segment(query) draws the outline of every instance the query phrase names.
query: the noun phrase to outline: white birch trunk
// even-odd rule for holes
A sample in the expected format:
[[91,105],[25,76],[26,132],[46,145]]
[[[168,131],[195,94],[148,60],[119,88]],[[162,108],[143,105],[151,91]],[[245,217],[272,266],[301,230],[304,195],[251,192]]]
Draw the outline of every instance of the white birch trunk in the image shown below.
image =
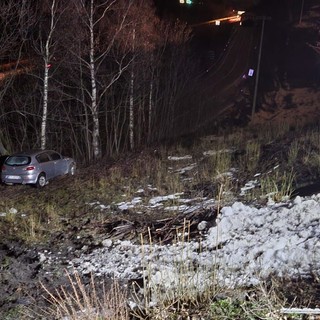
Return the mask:
[[56,1],[52,0],[51,9],[51,20],[49,33],[45,44],[44,61],[45,66],[44,64],[43,95],[43,109],[41,125],[41,149],[45,149],[46,147],[46,139],[47,137],[46,132],[47,124],[48,102],[49,77],[49,72],[50,64],[49,66],[50,54],[50,48],[52,40],[52,35],[54,30],[55,20],[54,22],[55,16],[55,5]]
[[43,90],[43,109],[41,125],[41,148],[43,151],[46,147],[46,132],[47,122],[48,102],[48,93],[49,73],[49,68],[48,64],[47,59],[45,59],[44,76],[43,83],[44,81]]
[[94,18],[93,14],[94,12],[94,0],[91,0],[90,15],[90,25],[89,23],[90,29],[90,65],[91,87],[91,109],[93,120],[92,146],[95,159],[100,158],[101,154],[99,139],[100,137],[100,133],[98,112],[97,97],[97,92],[95,72],[95,63],[94,30]]

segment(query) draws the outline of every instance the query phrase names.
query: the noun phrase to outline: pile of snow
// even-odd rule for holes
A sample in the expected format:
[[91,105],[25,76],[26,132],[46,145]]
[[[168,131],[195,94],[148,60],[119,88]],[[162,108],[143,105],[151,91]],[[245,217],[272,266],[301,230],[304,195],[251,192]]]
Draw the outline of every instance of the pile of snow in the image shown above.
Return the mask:
[[[126,281],[144,280],[144,288],[152,292],[150,304],[155,304],[160,301],[159,292],[192,292],[198,293],[213,285],[231,287],[255,285],[272,275],[282,277],[300,277],[319,276],[320,264],[320,194],[309,197],[296,197],[293,201],[286,200],[282,203],[275,203],[271,200],[263,207],[256,207],[239,202],[222,208],[215,222],[201,221],[198,226],[200,240],[186,241],[188,234],[177,234],[178,242],[170,244],[138,244],[131,241],[124,241],[107,238],[102,241],[102,246],[88,253],[88,247],[84,246],[81,254],[69,262],[70,271],[76,270],[81,274],[88,274]],[[157,189],[149,185],[146,192],[142,187],[136,191],[137,196],[128,201],[107,205],[96,201],[88,204],[101,212],[116,209],[115,213],[124,210],[133,210],[139,213],[155,210],[173,210],[181,215],[204,210],[215,210],[220,206],[214,198],[199,197],[188,199],[183,192],[167,195],[159,195]],[[197,168],[191,156],[172,157],[167,160],[183,163],[184,167],[179,170],[172,168],[171,173],[181,175],[181,179],[185,179],[186,175]],[[258,178],[261,174],[256,174],[241,190],[242,195],[259,184]],[[40,254],[44,266],[53,262],[48,251]],[[225,174],[232,180],[234,171]],[[208,152],[203,156],[210,156],[215,153]],[[154,196],[149,198],[151,192]]]
[[138,245],[128,241],[114,241],[107,239],[103,242],[104,246],[70,261],[70,266],[83,274],[91,273],[128,280],[140,278],[148,274],[149,283],[161,285],[165,288],[174,288],[178,283],[181,276],[181,265],[186,271],[184,276],[188,277],[190,286],[195,286],[200,290],[212,281],[212,275],[215,270],[215,279],[223,285],[231,286],[256,284],[263,279],[271,275],[294,277],[307,277],[320,271],[320,194],[305,198],[297,197],[292,201],[280,204],[271,203],[261,208],[246,205],[240,202],[235,202],[232,206],[223,207],[218,217],[216,226],[209,229],[201,241],[182,241],[171,245],[145,244]]

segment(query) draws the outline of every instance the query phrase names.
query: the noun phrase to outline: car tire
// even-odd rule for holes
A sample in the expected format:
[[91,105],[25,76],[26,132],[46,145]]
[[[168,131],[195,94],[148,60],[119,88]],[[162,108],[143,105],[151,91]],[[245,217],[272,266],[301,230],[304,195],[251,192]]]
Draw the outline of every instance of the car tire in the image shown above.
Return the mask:
[[40,173],[42,174],[39,174],[37,181],[35,185],[38,188],[40,188],[44,187],[47,183],[46,176],[44,173]]
[[76,166],[73,162],[72,164],[70,164],[68,172],[68,174],[73,176],[74,175],[75,175],[76,170]]

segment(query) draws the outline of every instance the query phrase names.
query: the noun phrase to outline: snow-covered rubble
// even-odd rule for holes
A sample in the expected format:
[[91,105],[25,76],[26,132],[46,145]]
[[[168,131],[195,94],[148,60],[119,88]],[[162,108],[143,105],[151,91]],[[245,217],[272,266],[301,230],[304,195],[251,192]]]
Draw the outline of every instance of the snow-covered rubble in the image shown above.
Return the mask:
[[194,267],[184,269],[192,271],[188,276],[192,284],[199,287],[207,285],[205,279],[209,279],[215,270],[215,278],[219,283],[229,286],[256,284],[263,279],[271,275],[294,277],[311,275],[320,271],[320,194],[305,198],[297,197],[292,201],[280,204],[270,204],[260,208],[253,207],[240,202],[222,208],[215,227],[210,228],[201,241],[182,241],[171,245],[147,244],[135,244],[129,241],[105,241],[104,246],[70,261],[70,265],[81,273],[91,273],[124,279],[134,279],[141,278],[147,271],[149,281],[155,283],[174,288],[181,275],[181,265]]
[[[149,184],[147,190],[141,187],[135,193],[131,199],[119,203],[105,204],[95,201],[88,204],[98,211],[114,210],[115,214],[124,210],[141,213],[155,210],[174,211],[180,215],[186,215],[207,210],[219,211],[216,221],[200,221],[198,225],[199,238],[186,241],[190,238],[185,229],[177,231],[177,242],[169,244],[153,243],[153,239],[141,244],[131,241],[124,241],[107,238],[101,241],[101,246],[88,252],[88,246],[76,253],[76,257],[69,261],[70,271],[76,270],[81,274],[92,274],[126,282],[143,280],[144,286],[141,290],[143,296],[145,289],[152,291],[150,305],[157,304],[159,292],[179,292],[181,284],[188,293],[192,290],[198,293],[213,285],[231,287],[256,285],[270,276],[289,277],[319,277],[320,261],[320,194],[302,198],[298,196],[293,200],[283,199],[282,203],[275,203],[270,194],[268,204],[259,207],[234,200],[233,204],[222,207],[218,198],[201,195],[189,198],[187,193],[179,192],[163,196]],[[258,187],[258,174],[241,189],[240,200],[250,189]],[[181,175],[181,179],[197,168],[194,164],[190,165],[187,163],[183,170],[172,169],[172,173]],[[170,162],[175,161],[192,161],[192,157],[169,157]],[[52,262],[44,253],[44,265]],[[232,180],[235,170],[225,173]],[[210,153],[204,155],[210,157]]]

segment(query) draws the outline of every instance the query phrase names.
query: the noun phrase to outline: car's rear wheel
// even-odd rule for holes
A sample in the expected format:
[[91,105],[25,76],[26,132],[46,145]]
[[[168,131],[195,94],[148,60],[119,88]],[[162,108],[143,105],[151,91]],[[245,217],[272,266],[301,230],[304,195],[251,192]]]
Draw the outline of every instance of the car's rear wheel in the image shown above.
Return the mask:
[[37,188],[41,188],[45,186],[47,182],[46,177],[44,173],[40,173],[42,174],[39,174],[37,181],[35,185]]
[[68,172],[69,175],[75,175],[76,170],[76,166],[73,162],[72,164],[70,164]]

